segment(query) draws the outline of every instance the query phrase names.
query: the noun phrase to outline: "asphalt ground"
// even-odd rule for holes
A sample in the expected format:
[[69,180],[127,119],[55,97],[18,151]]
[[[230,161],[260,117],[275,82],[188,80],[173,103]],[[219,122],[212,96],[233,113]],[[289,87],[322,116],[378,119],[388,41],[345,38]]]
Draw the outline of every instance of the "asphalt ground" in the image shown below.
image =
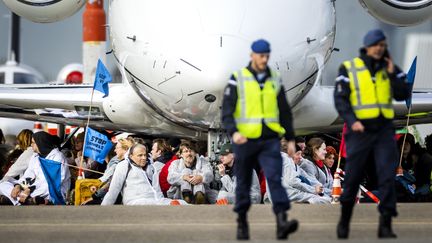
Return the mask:
[[[235,242],[236,216],[232,210],[232,206],[205,205],[205,206],[83,206],[56,206],[0,207],[0,242],[101,242],[105,243],[116,242]],[[289,237],[289,242],[336,242],[336,226],[340,212],[339,205],[320,205],[294,204],[289,212],[289,218],[297,218],[300,222],[300,226],[297,232]],[[398,204],[399,217],[395,218],[393,226],[398,238],[390,242],[432,242],[432,204],[428,203],[418,204]],[[349,242],[384,242],[377,238],[378,211],[375,204],[358,204],[354,211]],[[275,242],[275,219],[270,205],[253,205],[249,214],[251,241],[256,242]]]

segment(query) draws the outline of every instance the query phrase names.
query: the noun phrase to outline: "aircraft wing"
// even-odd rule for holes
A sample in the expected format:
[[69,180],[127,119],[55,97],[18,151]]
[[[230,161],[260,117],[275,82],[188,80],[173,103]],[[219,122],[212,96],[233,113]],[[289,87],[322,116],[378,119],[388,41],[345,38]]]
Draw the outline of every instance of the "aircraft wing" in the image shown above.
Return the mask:
[[160,115],[143,102],[129,85],[125,84],[110,84],[110,95],[104,99],[102,93],[95,91],[91,103],[92,85],[0,85],[0,117],[15,118],[69,125],[80,126],[85,126],[89,115],[89,110],[91,105],[90,127],[119,131],[139,132],[149,134],[195,138],[205,138],[205,132],[196,129],[184,127],[169,121]]
[[[297,134],[324,133],[337,132],[342,130],[343,120],[338,114],[334,106],[333,96],[334,88],[333,86],[315,86],[310,91],[302,100],[300,103],[293,107],[292,111],[294,118],[294,125]],[[425,89],[420,90],[414,90],[412,94],[412,107],[410,113],[409,125],[432,123],[432,89],[429,91]],[[408,110],[405,101],[397,102],[393,102],[395,113],[394,123],[396,127],[401,127],[406,126]]]

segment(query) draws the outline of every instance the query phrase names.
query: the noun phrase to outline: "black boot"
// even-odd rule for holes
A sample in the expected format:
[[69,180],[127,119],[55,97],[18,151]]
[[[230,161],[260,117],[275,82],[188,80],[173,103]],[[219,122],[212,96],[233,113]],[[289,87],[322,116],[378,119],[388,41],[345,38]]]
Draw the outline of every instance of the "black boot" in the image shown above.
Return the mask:
[[378,236],[380,238],[397,238],[397,235],[393,232],[391,223],[392,219],[391,215],[381,215],[379,219]]
[[0,195],[0,205],[7,205],[12,206],[14,205],[12,201],[7,197],[3,195]]
[[276,232],[277,239],[287,239],[289,234],[294,232],[297,230],[298,226],[298,221],[294,219],[289,221],[287,221],[287,216],[286,212],[280,212],[276,214],[277,229]]
[[341,203],[341,216],[339,222],[337,226],[337,235],[338,239],[347,239],[349,235],[349,228],[350,220],[351,218],[354,205],[354,203]]
[[193,195],[191,191],[184,191],[183,190],[182,195],[183,200],[190,204],[193,203]]
[[238,214],[237,223],[238,223],[237,230],[237,240],[249,240],[249,229],[247,219],[247,215],[245,214]]

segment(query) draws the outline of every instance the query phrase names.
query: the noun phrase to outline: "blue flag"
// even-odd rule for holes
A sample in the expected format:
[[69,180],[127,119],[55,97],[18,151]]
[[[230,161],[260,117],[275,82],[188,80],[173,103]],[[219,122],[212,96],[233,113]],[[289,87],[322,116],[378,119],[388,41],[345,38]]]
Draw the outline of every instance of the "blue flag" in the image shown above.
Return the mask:
[[112,81],[112,78],[109,72],[100,59],[98,61],[97,68],[95,76],[94,86],[93,88],[103,93],[104,93],[103,99],[109,95],[109,90],[108,83]]
[[113,145],[108,138],[108,137],[88,127],[87,130],[86,139],[84,147],[84,156],[88,157],[102,164],[104,163],[105,159],[105,158],[111,149]]
[[409,96],[406,100],[406,105],[408,109],[411,105],[412,99],[412,91],[415,79],[416,73],[416,68],[417,56],[416,56],[413,61],[411,66],[407,74],[407,83],[409,86],[410,92]]
[[65,203],[61,190],[61,163],[39,157],[41,167],[48,185],[50,198],[56,206],[57,205],[65,205]]

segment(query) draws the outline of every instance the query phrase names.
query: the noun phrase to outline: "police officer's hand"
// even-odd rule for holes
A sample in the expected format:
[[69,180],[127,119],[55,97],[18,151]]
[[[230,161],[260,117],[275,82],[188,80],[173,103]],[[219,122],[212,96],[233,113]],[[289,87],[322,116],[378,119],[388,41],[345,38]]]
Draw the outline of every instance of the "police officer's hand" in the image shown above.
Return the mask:
[[247,138],[242,135],[238,132],[235,132],[232,137],[234,143],[237,144],[243,144],[247,142]]
[[353,123],[351,127],[351,130],[354,132],[364,132],[364,127],[360,121],[357,121]]
[[385,57],[384,59],[387,63],[387,68],[386,70],[388,74],[393,74],[394,72],[394,64],[391,58],[389,57]]
[[287,151],[286,151],[289,156],[292,157],[293,157],[296,151],[295,150],[295,141],[291,141],[293,140],[287,142]]

